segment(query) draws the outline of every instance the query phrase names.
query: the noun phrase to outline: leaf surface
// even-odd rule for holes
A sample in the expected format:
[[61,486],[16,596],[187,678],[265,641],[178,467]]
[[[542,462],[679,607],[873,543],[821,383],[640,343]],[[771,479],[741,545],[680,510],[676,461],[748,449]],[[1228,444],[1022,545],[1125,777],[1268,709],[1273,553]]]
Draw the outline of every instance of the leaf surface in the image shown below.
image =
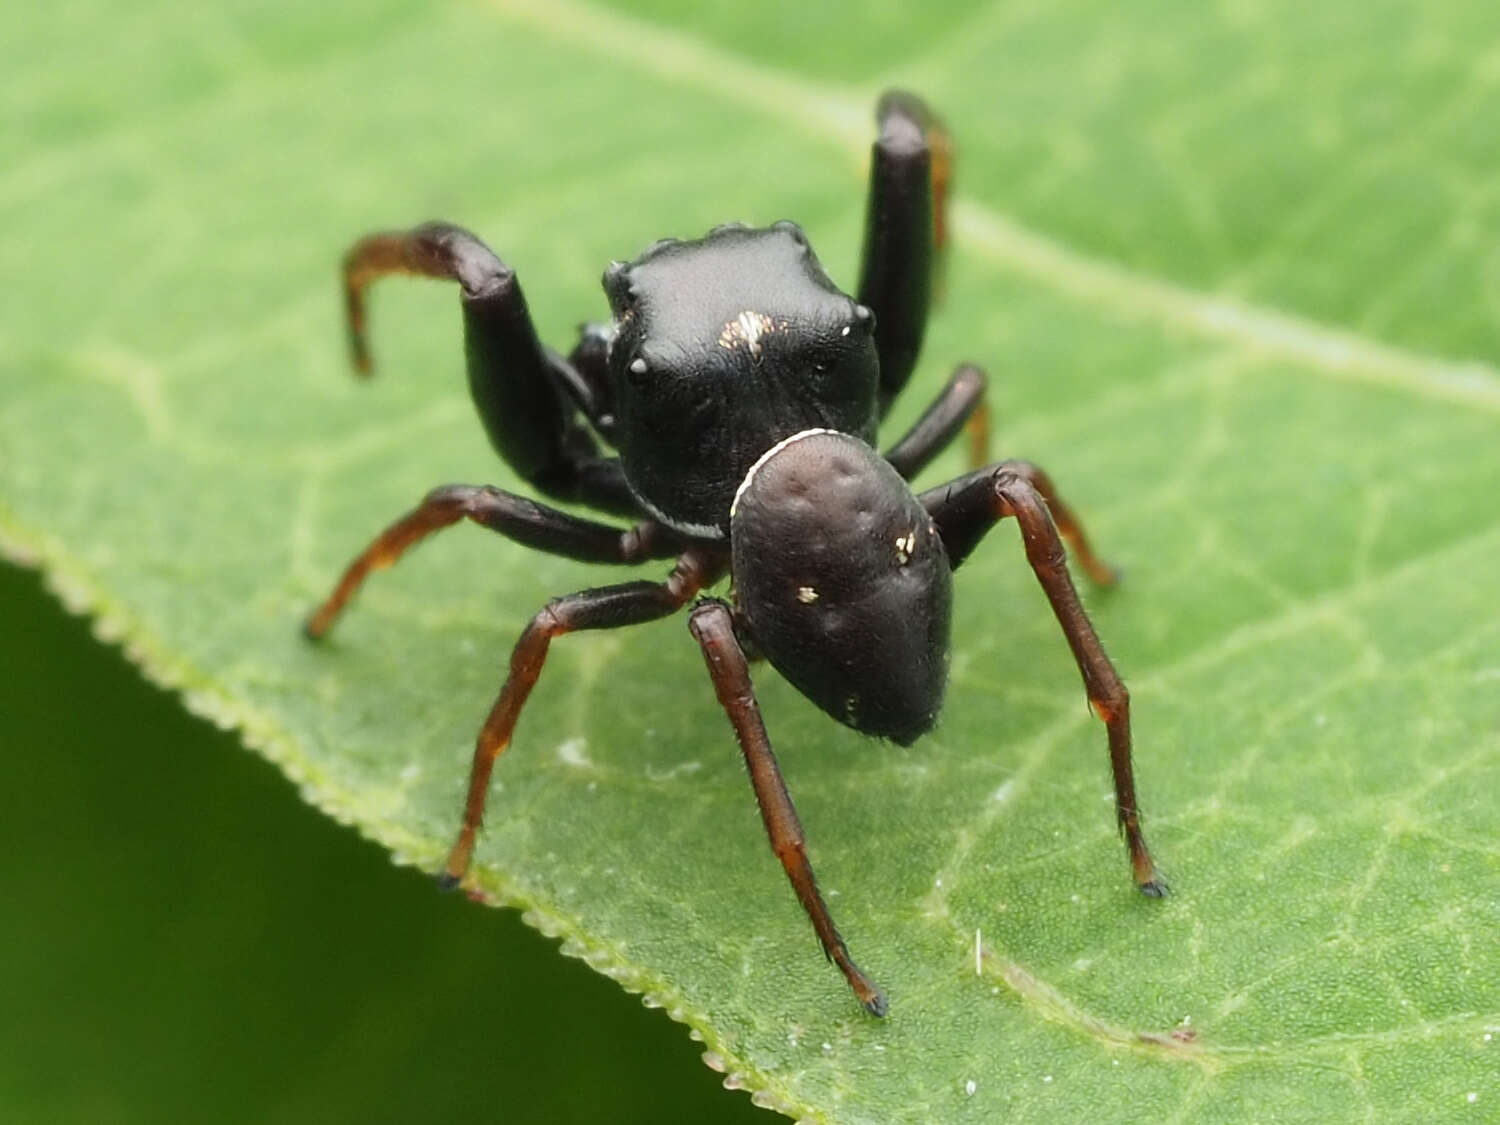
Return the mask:
[[[516,634],[545,599],[613,576],[456,530],[374,580],[328,646],[304,645],[295,625],[373,532],[441,481],[516,483],[488,450],[464,394],[454,293],[434,284],[383,283],[372,310],[381,377],[359,386],[345,373],[332,266],[355,234],[442,216],[476,229],[518,269],[546,338],[563,347],[580,320],[602,315],[598,271],[665,233],[691,237],[725,218],[801,220],[835,276],[852,285],[873,96],[892,82],[918,88],[945,114],[961,146],[955,253],[919,376],[890,429],[910,419],[961,357],[991,368],[1000,453],[1043,462],[1128,581],[1089,606],[1134,695],[1139,783],[1151,841],[1176,894],[1160,904],[1136,897],[1112,826],[1103,736],[1011,529],[999,529],[960,574],[953,683],[942,727],[909,751],[868,742],[831,724],[767,670],[758,690],[826,892],[857,957],[891,994],[891,1019],[868,1020],[826,964],[766,844],[730,735],[682,620],[559,641],[497,778],[475,882],[701,1033],[713,1059],[766,1104],[826,1122],[1240,1120],[1481,1121],[1500,1105],[1500,755],[1495,558],[1500,548],[1495,169],[1499,30],[1483,4],[955,5],[894,17],[851,6],[620,6],[493,0],[430,10],[400,6],[35,7],[0,49],[11,130],[0,138],[1,267],[11,282],[0,318],[0,539],[198,711],[236,726],[325,809],[414,863],[435,869],[452,834],[473,738]],[[962,470],[952,453],[925,480]]]

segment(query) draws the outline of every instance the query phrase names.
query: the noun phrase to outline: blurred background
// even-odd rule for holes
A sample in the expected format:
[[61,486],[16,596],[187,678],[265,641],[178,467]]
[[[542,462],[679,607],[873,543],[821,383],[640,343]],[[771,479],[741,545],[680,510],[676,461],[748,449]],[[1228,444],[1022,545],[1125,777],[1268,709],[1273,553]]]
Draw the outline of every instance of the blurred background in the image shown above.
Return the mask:
[[[28,1123],[428,1121],[461,1118],[521,1122],[769,1121],[744,1095],[723,1090],[686,1032],[523,925],[516,911],[486,909],[440,891],[419,872],[393,867],[386,852],[310,808],[274,768],[152,686],[44,591],[36,574],[0,564],[0,970],[0,1122]],[[502,1044],[491,1037],[497,1022],[515,1028]]]

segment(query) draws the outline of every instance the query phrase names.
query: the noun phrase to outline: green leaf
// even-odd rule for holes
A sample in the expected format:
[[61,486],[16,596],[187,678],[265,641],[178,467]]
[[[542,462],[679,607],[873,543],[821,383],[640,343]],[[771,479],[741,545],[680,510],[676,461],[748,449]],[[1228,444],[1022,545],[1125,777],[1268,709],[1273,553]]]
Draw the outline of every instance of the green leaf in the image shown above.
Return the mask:
[[37,6],[11,16],[0,67],[11,129],[1,137],[0,539],[198,712],[235,726],[324,809],[417,864],[435,868],[453,832],[473,735],[521,625],[548,596],[608,580],[600,572],[457,530],[373,581],[329,646],[304,645],[295,626],[370,534],[437,482],[516,483],[488,452],[463,392],[453,291],[388,282],[373,309],[382,377],[365,387],[346,375],[332,265],[361,231],[442,216],[477,229],[518,269],[549,340],[601,311],[598,270],[662,234],[692,235],[725,218],[802,220],[835,276],[852,279],[873,96],[892,82],[918,88],[945,114],[961,146],[955,256],[919,377],[892,428],[909,419],[961,357],[990,366],[1002,453],[1045,463],[1128,582],[1090,608],[1133,693],[1142,804],[1173,898],[1136,897],[1110,816],[1103,736],[1011,530],[999,530],[959,575],[955,670],[944,725],[909,751],[869,742],[831,724],[768,671],[758,690],[826,890],[855,954],[891,995],[889,1020],[866,1018],[822,958],[763,836],[732,740],[681,620],[558,642],[496,782],[475,880],[594,965],[697,1029],[715,1062],[766,1104],[821,1121],[1482,1121],[1500,1104],[1500,674],[1493,592],[1500,533],[1500,274],[1495,265],[1500,26],[1481,2],[926,6],[621,6],[493,0],[456,6]]

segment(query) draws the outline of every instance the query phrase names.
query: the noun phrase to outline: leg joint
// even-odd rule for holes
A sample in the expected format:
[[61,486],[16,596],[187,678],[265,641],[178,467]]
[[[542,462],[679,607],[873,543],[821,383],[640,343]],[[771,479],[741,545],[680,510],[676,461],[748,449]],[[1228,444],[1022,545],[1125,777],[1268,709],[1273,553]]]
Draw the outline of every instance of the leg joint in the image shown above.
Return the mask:
[[1101,720],[1107,723],[1120,719],[1129,721],[1130,699],[1129,693],[1123,682],[1111,675],[1104,683],[1090,684],[1090,703]]
[[537,613],[524,631],[517,648],[524,646],[528,640],[538,635],[547,638],[559,635],[568,631],[568,625],[563,616],[558,611],[562,609],[567,599],[563,598],[554,598],[547,603]]
[[467,230],[447,223],[435,222],[419,226],[413,233],[414,249],[430,273],[450,275],[461,284],[466,299],[491,299],[515,285],[515,274],[488,246]]

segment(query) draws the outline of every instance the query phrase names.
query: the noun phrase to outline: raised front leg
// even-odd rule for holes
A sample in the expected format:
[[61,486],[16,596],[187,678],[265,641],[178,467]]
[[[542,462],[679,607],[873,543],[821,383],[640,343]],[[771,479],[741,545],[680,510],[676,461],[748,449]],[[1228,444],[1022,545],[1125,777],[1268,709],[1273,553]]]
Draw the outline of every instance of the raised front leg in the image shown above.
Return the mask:
[[382,232],[364,237],[349,250],[342,265],[351,354],[357,370],[368,372],[373,368],[365,328],[364,292],[373,281],[395,272],[458,281],[461,289],[469,389],[493,447],[514,470],[538,490],[557,499],[583,502],[620,515],[643,514],[626,487],[616,462],[605,458],[578,417],[578,408],[588,406],[588,383],[559,356],[545,348],[537,336],[516,274],[473,234],[448,223],[428,223],[408,231]]
[[938,258],[947,243],[946,200],[952,165],[952,144],[939,121],[919,98],[903,91],[887,91],[876,109],[880,133],[873,147],[868,204],[858,299],[876,313],[875,337],[880,366],[880,404],[882,414],[907,383],[920,351],[931,300]]
[[1000,518],[1015,517],[1019,523],[1028,560],[1047,597],[1077,662],[1093,711],[1106,725],[1115,790],[1118,823],[1124,835],[1136,882],[1143,893],[1157,898],[1166,893],[1166,885],[1158,876],[1141,830],[1133,777],[1129,695],[1102,646],[1082,606],[1067,569],[1062,539],[1067,537],[1081,563],[1095,579],[1112,583],[1115,573],[1092,554],[1081,527],[1061,501],[1044,472],[1029,463],[1013,461],[999,464],[923,494],[919,498],[937,525],[953,566],[957,567]]
[[825,905],[806,854],[806,841],[793,804],[782,777],[756,701],[746,659],[734,635],[731,612],[722,602],[706,600],[691,612],[688,625],[701,647],[720,702],[730,720],[742,751],[769,840],[815,930],[826,956],[839,967],[859,1001],[873,1015],[884,1016],[888,1008],[884,993],[856,966]]

